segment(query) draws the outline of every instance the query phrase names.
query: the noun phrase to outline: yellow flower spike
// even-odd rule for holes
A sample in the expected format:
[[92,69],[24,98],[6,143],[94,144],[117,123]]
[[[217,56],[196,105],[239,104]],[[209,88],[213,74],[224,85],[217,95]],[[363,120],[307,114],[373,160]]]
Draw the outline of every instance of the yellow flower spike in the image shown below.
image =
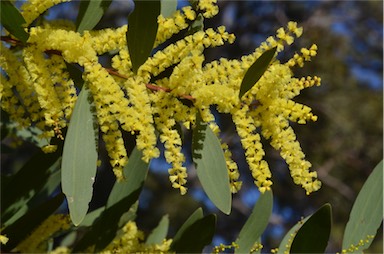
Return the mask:
[[[204,65],[204,48],[220,46],[226,42],[233,43],[235,36],[225,31],[225,27],[211,28],[190,35],[158,51],[139,68],[137,76],[131,70],[131,62],[126,46],[126,26],[115,29],[106,29],[98,31],[85,31],[82,35],[73,31],[73,25],[56,22],[44,22],[39,26],[30,28],[30,36],[24,58],[27,68],[13,59],[0,63],[10,79],[2,78],[1,88],[2,108],[22,125],[33,124],[46,131],[41,135],[48,138],[54,135],[61,136],[61,130],[69,120],[76,97],[76,91],[65,67],[65,62],[78,64],[84,67],[83,78],[91,93],[99,124],[115,174],[120,181],[123,177],[122,168],[128,161],[122,137],[121,129],[136,135],[136,144],[143,153],[143,160],[148,162],[159,154],[155,129],[160,132],[160,141],[164,143],[166,160],[172,164],[169,178],[173,186],[183,194],[187,191],[185,187],[187,174],[183,163],[185,158],[181,150],[182,143],[179,134],[174,128],[177,123],[188,128],[195,123],[196,111],[201,114],[203,121],[209,123],[215,120],[210,108],[214,104],[219,112],[232,114],[238,132],[255,182],[261,192],[269,190],[272,183],[267,162],[263,160],[264,154],[257,128],[261,127],[261,134],[271,141],[271,145],[279,150],[289,166],[294,182],[301,185],[309,193],[320,188],[316,173],[308,171],[311,165],[307,162],[293,131],[289,126],[289,120],[302,124],[316,119],[309,108],[292,100],[304,88],[321,84],[318,77],[297,79],[292,77],[290,67],[303,64],[317,54],[317,45],[303,49],[285,64],[275,60],[254,87],[240,100],[237,95],[245,72],[262,53],[275,46],[279,52],[301,35],[303,30],[294,22],[289,22],[286,28],[278,28],[276,36],[270,37],[252,53],[237,60],[220,59]],[[208,19],[218,13],[217,0],[201,0],[192,8],[188,6],[177,11],[170,17],[158,17],[159,26],[155,46],[187,27],[196,17],[196,11]],[[41,12],[62,1],[56,0],[50,1],[32,0],[23,5],[23,14],[28,22],[32,22]],[[241,185],[236,163],[232,161],[227,145],[223,145],[232,192],[237,191]],[[112,59],[113,70],[107,70],[99,64],[98,55],[117,50],[117,54]],[[173,73],[168,78],[156,79],[158,75],[173,65]],[[192,100],[193,106],[185,106],[178,98]],[[8,65],[17,65],[17,72],[7,71]],[[42,60],[43,52],[58,54]],[[218,134],[218,126],[211,125],[212,129]],[[35,7],[35,14],[28,13]],[[41,54],[33,60],[33,54]],[[50,83],[42,84],[47,78]],[[14,73],[21,73],[20,78]],[[2,60],[8,57],[0,56]]]
[[98,58],[96,53],[92,46],[92,45],[88,36],[83,37],[78,33],[61,29],[45,29],[42,27],[32,27],[30,30],[30,36],[28,42],[32,44],[36,44],[36,47],[41,51],[52,50],[56,50],[60,51],[65,60],[70,63],[77,63],[82,66],[87,63],[94,62],[94,63],[98,62]]
[[187,190],[185,187],[187,174],[186,169],[183,165],[185,161],[185,157],[181,150],[181,146],[182,142],[180,136],[176,130],[172,129],[174,127],[175,121],[170,121],[174,116],[175,110],[175,106],[173,102],[174,98],[170,94],[160,91],[156,93],[158,97],[154,106],[157,112],[158,111],[162,113],[154,118],[157,129],[160,133],[160,141],[164,143],[165,151],[164,153],[166,161],[171,164],[172,168],[169,171],[169,178],[172,184],[172,187],[179,189],[181,194],[184,195]]
[[245,105],[241,108],[236,109],[231,112],[238,133],[241,139],[242,145],[245,151],[245,156],[253,176],[256,185],[262,193],[270,189],[272,182],[270,181],[271,173],[268,166],[267,162],[262,159],[265,153],[262,147],[259,134],[253,132],[256,128],[255,124],[253,120],[250,116],[247,116],[248,107]]
[[159,26],[155,43],[155,47],[156,46],[170,38],[173,34],[175,34],[188,27],[188,21],[192,21],[196,19],[196,14],[194,10],[189,6],[185,6],[180,10],[175,11],[171,17],[165,18],[164,17],[160,15],[158,19]]
[[290,21],[289,23],[288,21],[287,27],[290,32],[294,33],[297,38],[301,36],[303,32],[303,28],[301,27],[297,27],[297,23],[292,21]]
[[21,13],[23,16],[26,22],[25,27],[29,26],[33,21],[43,13],[53,6],[63,2],[68,2],[71,0],[27,0],[21,7]]
[[157,139],[155,133],[153,114],[148,93],[146,87],[146,83],[149,82],[149,78],[145,79],[137,76],[129,79],[124,83],[124,88],[126,89],[129,99],[129,103],[122,107],[130,109],[124,114],[119,113],[119,120],[124,130],[129,131],[139,131],[138,135],[136,139],[136,144],[139,150],[143,151],[143,161],[149,162],[150,159],[158,157],[160,153],[156,145]]
[[221,145],[223,149],[225,158],[226,160],[226,164],[228,169],[228,173],[230,182],[230,187],[231,193],[237,193],[240,189],[242,185],[242,181],[239,181],[240,174],[238,168],[237,164],[232,160],[232,154],[230,150],[229,149],[227,144],[222,142]]
[[52,73],[60,71],[58,67],[54,65],[52,65],[50,59],[44,58],[43,54],[36,48],[32,46],[24,48],[23,53],[24,60],[26,67],[30,74],[37,97],[48,128],[52,128],[53,124],[56,122],[61,122],[60,127],[64,126],[65,122],[62,120],[64,116],[61,102],[57,93],[54,88],[54,81],[51,77]]
[[[32,84],[29,81],[29,75],[24,66],[22,66],[18,59],[11,53],[9,49],[5,47],[1,43],[0,67],[6,72],[9,79],[8,80],[1,74],[1,108],[10,115],[10,118],[18,124],[18,127],[27,127],[31,125],[31,120],[26,113],[24,105],[28,106],[34,103],[38,105],[37,108],[40,108],[34,92]],[[40,118],[41,114],[37,110],[38,118]],[[24,101],[23,98],[29,98],[29,101]],[[15,93],[19,93],[18,97]]]
[[285,32],[284,28],[280,28],[277,31],[277,35],[275,36],[281,40],[285,41],[288,45],[291,45],[293,43],[294,39],[293,37]]
[[160,44],[164,42],[168,39],[173,35],[188,27],[188,20],[192,21],[196,19],[196,14],[194,10],[190,6],[186,6],[179,10],[175,11],[171,17],[165,18],[161,15],[158,18],[158,29],[156,39],[154,45],[155,48]]
[[9,238],[4,235],[0,235],[0,243],[4,245],[9,241]]
[[46,244],[48,240],[52,237],[52,235],[58,232],[69,229],[71,224],[70,219],[68,215],[60,214],[56,214],[50,216],[39,226],[29,236],[16,246],[15,250],[19,251],[17,252],[28,253],[45,252],[46,248]]
[[132,65],[127,47],[120,49],[119,53],[112,58],[112,67],[118,71],[119,73],[124,75],[128,78],[132,76],[133,76],[132,67]]
[[[127,153],[125,148],[121,131],[117,128],[111,128],[105,133],[103,133],[102,137],[105,143],[106,148],[108,155],[110,159],[110,163],[113,168],[113,171],[115,175],[117,180],[120,181],[124,179],[123,171],[123,167],[127,164],[128,160]],[[117,125],[116,121],[114,125]]]
[[[50,56],[51,76],[52,80],[55,85],[54,88],[62,106],[62,110],[66,119],[69,120],[73,110],[75,103],[77,99],[76,90],[73,80],[69,77],[69,73],[66,71],[66,67],[65,63],[61,57],[56,55]],[[62,128],[65,127],[66,123],[64,120],[60,122]]]
[[85,31],[83,36],[90,36],[89,40],[93,48],[97,53],[99,55],[106,53],[113,50],[126,48],[127,43],[126,39],[127,25],[122,26],[116,29],[111,29],[109,28],[97,31]]
[[25,67],[22,63],[8,48],[1,44],[0,67],[6,72],[9,79],[7,81],[2,74],[2,101],[1,105],[4,110],[9,113],[10,117],[16,122],[19,123],[19,127],[27,127],[31,125],[31,122],[35,122],[43,117],[30,75]]
[[206,18],[211,18],[216,15],[219,11],[217,4],[216,6],[217,0],[200,0],[198,3],[198,8],[203,11],[203,16]]
[[95,64],[85,63],[84,68],[83,78],[87,83],[92,95],[93,102],[95,106],[97,118],[101,129],[104,133],[102,137],[105,142],[108,153],[113,170],[118,180],[124,179],[122,171],[128,160],[126,151],[122,137],[122,133],[119,129],[119,125],[117,121],[119,121],[122,126],[126,126],[126,121],[132,118],[124,118],[124,116],[128,116],[132,113],[132,109],[128,107],[130,101],[125,97],[124,93],[116,82],[100,64]]
[[317,55],[317,49],[318,49],[316,44],[313,44],[309,49],[305,48],[302,48],[300,51],[301,55],[300,55],[296,53],[286,64],[287,66],[292,67],[296,65],[300,66],[298,67],[303,67],[305,61],[311,61],[311,58]]
[[128,221],[122,230],[123,232],[116,238],[101,252],[102,254],[123,253],[166,253],[170,253],[170,246],[172,242],[172,239],[166,240],[164,238],[161,244],[148,244],[144,243],[144,233],[138,229],[136,224],[132,221]]
[[47,145],[43,147],[42,148],[43,152],[46,153],[52,153],[56,151],[57,149],[57,145]]
[[191,94],[191,91],[201,86],[205,83],[203,74],[201,68],[202,68],[202,64],[204,60],[204,56],[202,55],[202,51],[197,50],[193,50],[190,55],[183,59],[174,69],[169,79],[168,87],[171,89],[171,93],[175,95],[176,97],[184,95]]
[[183,13],[184,11],[185,17],[189,20],[195,20],[196,16],[196,12],[193,10],[191,6],[186,6],[182,8]]
[[[205,48],[212,47],[216,47],[224,44],[225,40],[226,41],[234,40],[232,35],[222,31],[220,32],[214,31],[213,29],[209,29],[206,31],[199,31],[191,35],[187,36],[183,39],[178,41],[174,44],[169,45],[164,49],[155,53],[152,57],[148,58],[146,62],[140,67],[138,72],[139,76],[144,76],[146,71],[150,75],[156,76],[162,72],[167,68],[171,66],[180,62],[181,60],[190,55],[191,51],[194,50],[201,51]],[[210,36],[207,35],[208,32]]]

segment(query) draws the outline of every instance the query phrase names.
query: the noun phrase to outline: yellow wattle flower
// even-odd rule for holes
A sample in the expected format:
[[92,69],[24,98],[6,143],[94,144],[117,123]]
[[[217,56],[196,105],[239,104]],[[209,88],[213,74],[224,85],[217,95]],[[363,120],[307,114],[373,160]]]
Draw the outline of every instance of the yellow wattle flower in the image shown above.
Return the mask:
[[[234,42],[235,36],[227,32],[224,26],[197,31],[153,53],[138,70],[137,74],[132,71],[132,65],[126,45],[127,25],[114,29],[104,29],[97,31],[85,31],[81,34],[74,31],[74,24],[53,21],[29,28],[30,36],[21,56],[16,56],[5,46],[1,47],[0,65],[8,77],[2,77],[0,86],[1,106],[20,127],[35,126],[43,131],[42,137],[49,139],[55,136],[63,139],[61,131],[69,122],[77,96],[73,81],[68,72],[66,64],[77,64],[83,69],[84,86],[89,89],[97,120],[113,169],[118,180],[124,179],[122,168],[129,162],[123,139],[123,131],[136,135],[136,146],[144,153],[142,159],[147,162],[159,156],[160,152],[156,145],[158,137],[165,147],[165,158],[171,165],[169,178],[173,186],[183,194],[187,191],[186,182],[187,176],[181,138],[174,126],[181,124],[187,128],[194,127],[198,111],[203,121],[209,124],[219,137],[220,132],[211,109],[215,107],[219,113],[231,114],[243,147],[249,167],[255,183],[261,192],[269,190],[272,184],[269,166],[265,159],[261,139],[265,137],[278,150],[287,163],[294,182],[304,188],[308,194],[321,188],[316,173],[310,171],[311,164],[307,161],[293,130],[290,126],[290,122],[304,123],[318,119],[308,106],[292,101],[305,88],[320,84],[320,77],[295,78],[290,67],[301,66],[317,54],[317,45],[302,49],[284,64],[274,60],[259,81],[240,99],[238,95],[243,77],[250,66],[267,50],[277,46],[277,54],[303,34],[303,30],[294,22],[289,22],[286,28],[280,28],[253,52],[238,59],[221,58],[205,64],[204,49]],[[197,18],[197,13],[201,13],[204,18],[211,18],[218,13],[217,0],[201,0],[194,7],[186,6],[169,17],[158,16],[158,31],[155,43],[156,47],[184,29]],[[32,0],[23,4],[22,14],[29,24],[45,10],[65,0]],[[236,163],[232,160],[228,145],[222,142],[232,192],[236,192],[241,185]],[[106,53],[116,54],[111,57],[113,70],[104,68],[99,61],[99,56]],[[184,105],[181,99],[191,100],[191,106]],[[54,150],[54,146],[47,146],[42,149],[48,152]],[[171,74],[161,77],[165,70],[171,70]]]

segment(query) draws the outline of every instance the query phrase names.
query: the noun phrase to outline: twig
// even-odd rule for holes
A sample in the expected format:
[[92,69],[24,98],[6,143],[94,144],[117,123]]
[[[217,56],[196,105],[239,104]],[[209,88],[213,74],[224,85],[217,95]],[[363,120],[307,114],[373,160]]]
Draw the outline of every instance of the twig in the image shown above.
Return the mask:
[[[153,84],[146,84],[146,87],[151,90],[154,91],[158,91],[171,92],[172,90],[168,88],[157,86]],[[121,78],[127,79],[128,77],[120,73],[113,69],[109,68],[105,68],[110,74]],[[179,95],[180,97],[188,100],[193,101],[196,99],[190,95]]]
[[22,42],[18,40],[13,38],[10,36],[0,36],[1,40],[9,43],[17,45],[21,45],[22,43]]

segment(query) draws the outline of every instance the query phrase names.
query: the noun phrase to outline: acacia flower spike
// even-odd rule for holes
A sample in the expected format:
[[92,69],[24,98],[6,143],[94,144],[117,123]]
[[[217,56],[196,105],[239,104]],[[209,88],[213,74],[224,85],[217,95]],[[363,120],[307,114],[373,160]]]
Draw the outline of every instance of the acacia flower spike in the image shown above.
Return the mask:
[[[308,195],[321,187],[316,172],[310,171],[311,163],[307,161],[290,123],[295,122],[301,124],[318,119],[308,106],[295,102],[294,98],[305,88],[320,85],[321,79],[317,77],[294,77],[291,67],[297,66],[301,67],[317,55],[317,45],[302,49],[286,62],[272,61],[260,79],[240,98],[238,94],[245,74],[252,64],[265,52],[276,47],[277,55],[303,33],[302,29],[294,22],[289,22],[285,28],[278,29],[275,36],[271,36],[251,53],[238,59],[221,58],[210,62],[206,61],[204,53],[206,49],[234,42],[236,36],[227,32],[224,26],[196,31],[170,44],[164,42],[189,26],[197,17],[212,18],[219,10],[215,0],[200,0],[195,5],[182,8],[169,17],[158,16],[158,31],[154,46],[165,45],[153,53],[134,74],[126,40],[127,25],[95,31],[85,31],[81,34],[75,31],[75,24],[68,22],[48,21],[33,25],[33,20],[52,6],[66,0],[41,1],[31,0],[23,3],[22,13],[29,26],[29,40],[20,47],[9,47],[20,44],[16,40],[2,35],[0,62],[2,70],[0,87],[1,107],[20,128],[37,127],[43,133],[39,136],[48,140],[55,136],[65,138],[61,130],[67,127],[77,98],[77,91],[66,67],[66,63],[81,65],[83,69],[82,78],[89,92],[95,109],[94,113],[114,172],[118,180],[124,180],[123,168],[129,161],[123,138],[123,132],[135,134],[137,148],[142,152],[142,159],[147,162],[159,156],[158,139],[165,145],[164,157],[170,165],[168,172],[171,185],[182,193],[186,193],[187,171],[185,165],[185,156],[182,151],[183,142],[177,130],[179,124],[188,129],[194,128],[196,124],[196,113],[200,114],[202,119],[220,139],[220,130],[215,122],[215,116],[211,110],[213,106],[220,113],[231,115],[241,142],[249,168],[255,184],[261,192],[271,190],[272,176],[261,140],[266,139],[278,151],[287,164],[294,183],[302,186]],[[237,163],[233,161],[227,144],[221,140],[229,176],[229,182],[232,192],[239,191],[241,184]],[[111,54],[111,69],[101,66],[98,56]],[[49,146],[42,149],[47,152],[53,152],[55,147]],[[170,75],[162,78],[161,73],[170,69]],[[180,98],[192,101],[191,105],[186,106]]]

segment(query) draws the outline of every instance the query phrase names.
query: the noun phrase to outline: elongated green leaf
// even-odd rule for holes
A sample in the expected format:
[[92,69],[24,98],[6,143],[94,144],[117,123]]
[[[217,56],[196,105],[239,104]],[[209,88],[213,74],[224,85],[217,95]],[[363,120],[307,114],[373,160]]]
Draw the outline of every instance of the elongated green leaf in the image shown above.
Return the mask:
[[179,241],[179,240],[184,233],[185,230],[198,220],[203,218],[203,211],[201,207],[197,209],[196,210],[183,224],[177,232],[173,239],[173,243]]
[[169,224],[169,220],[168,215],[164,215],[158,225],[151,233],[148,237],[146,241],[146,244],[161,244],[164,239],[166,238],[168,230]]
[[161,0],[161,13],[163,17],[168,18],[166,17],[171,17],[174,12],[176,11],[177,7],[177,0]]
[[200,116],[198,113],[196,122],[196,126],[193,133],[193,160],[196,165],[198,177],[204,190],[209,198],[216,206],[219,209],[225,214],[229,214],[231,210],[231,195],[229,181],[228,171],[223,151],[221,147],[220,142],[209,126],[202,121]]
[[24,18],[15,6],[8,0],[1,0],[0,3],[0,15],[1,25],[14,36],[24,43],[28,40],[29,36],[29,34],[24,30],[23,26],[26,22]]
[[160,9],[161,9],[159,0],[149,0],[145,1],[135,0],[135,8],[133,12],[129,15],[128,20],[127,42],[128,46],[129,54],[131,59],[133,72],[134,70],[135,74],[139,68],[147,59],[150,55],[155,41],[158,27],[157,19],[160,13]]
[[[1,219],[3,223],[15,216],[17,211],[19,211],[34,195],[40,191],[48,180],[52,171],[52,167],[58,159],[61,153],[59,148],[58,151],[50,154],[46,154],[42,151],[40,151],[29,160],[10,180],[1,185]],[[31,179],[35,179],[32,182]],[[22,215],[19,212],[18,215]]]
[[330,234],[332,223],[332,219],[331,204],[325,204],[310,217],[303,225],[299,230],[294,238],[291,246],[290,253],[324,253],[327,246]]
[[356,251],[360,253],[371,245],[373,238],[376,234],[379,227],[383,219],[383,161],[381,161],[375,168],[364,184],[351,210],[350,217],[345,229],[343,240],[342,248],[346,250],[350,248],[352,245],[357,246],[360,240],[364,240],[364,245],[360,246]]
[[[75,241],[76,241],[78,233],[77,231],[73,231],[69,233],[64,236],[63,237],[60,243],[60,246],[65,247],[67,247],[72,246]],[[50,252],[49,252],[47,253],[52,253]]]
[[113,0],[93,0],[89,1],[82,1],[80,2],[79,13],[76,21],[77,31],[81,33],[86,30],[92,30],[97,24],[101,19],[108,8],[112,1]]
[[194,221],[194,222],[184,229],[177,239],[174,239],[171,245],[171,249],[177,253],[201,253],[204,247],[212,242],[212,239],[215,232],[216,219],[216,215],[211,214],[209,215],[198,219]]
[[280,244],[278,250],[277,254],[282,254],[289,253],[293,239],[295,235],[303,224],[312,216],[308,216],[293,226],[286,234]]
[[123,172],[126,180],[121,182],[116,182],[113,187],[109,196],[107,203],[106,208],[108,208],[118,203],[131,194],[137,190],[141,189],[148,172],[149,164],[145,162],[141,159],[142,155],[141,151],[140,151],[135,147],[132,152],[129,158],[128,164],[124,168]]
[[50,175],[39,192],[35,194],[29,202],[28,200],[28,205],[30,206],[34,206],[34,205],[39,203],[39,202],[47,200],[58,187],[61,182],[61,157],[49,168]]
[[105,248],[115,237],[119,229],[127,222],[134,219],[137,208],[137,202],[146,177],[148,172],[149,164],[142,161],[142,154],[136,147],[131,153],[128,164],[124,168],[124,175],[127,181],[120,182],[116,182],[112,190],[107,203],[106,208],[99,217],[93,224],[90,231],[88,231],[75,247],[73,251],[76,252],[82,252],[91,246],[95,246],[95,251],[99,251]]
[[[41,204],[48,200],[54,191],[54,190],[58,188],[61,181],[61,174],[60,170],[56,170],[50,175],[45,184],[39,192],[32,196],[36,192],[33,190],[29,193],[32,197],[28,200],[29,199],[22,199],[17,202],[12,204],[11,208],[8,211],[13,215],[10,219],[6,220],[2,220],[3,226],[7,226],[12,224],[26,213],[28,210]],[[59,169],[60,164],[61,160],[57,160],[51,168]]]
[[268,191],[260,195],[259,199],[255,205],[250,216],[240,232],[238,238],[236,242],[240,248],[235,249],[235,253],[249,253],[251,249],[255,242],[259,239],[261,235],[264,231],[268,224],[269,218],[272,212],[273,200],[273,196],[272,191]]
[[2,234],[6,235],[9,239],[6,245],[2,245],[2,252],[10,252],[19,242],[23,240],[38,226],[54,212],[56,211],[58,207],[62,204],[64,197],[61,193],[56,196],[38,207],[30,210],[23,216],[16,221],[11,225],[2,230]]
[[240,87],[239,98],[240,98],[255,85],[265,72],[266,71],[274,56],[276,51],[276,47],[273,48],[264,52],[250,67],[245,74]]
[[91,106],[88,100],[88,91],[83,88],[78,97],[70,122],[64,145],[62,161],[62,188],[63,192],[66,196],[68,203],[71,220],[76,226],[80,224],[88,210],[88,205],[92,197],[93,189],[93,185],[96,173],[97,163],[97,134],[94,128],[93,115],[92,117]]
[[92,212],[87,213],[85,217],[79,226],[90,226],[94,223],[97,218],[99,218],[102,213],[105,209],[105,207],[104,206],[97,209],[92,211]]

